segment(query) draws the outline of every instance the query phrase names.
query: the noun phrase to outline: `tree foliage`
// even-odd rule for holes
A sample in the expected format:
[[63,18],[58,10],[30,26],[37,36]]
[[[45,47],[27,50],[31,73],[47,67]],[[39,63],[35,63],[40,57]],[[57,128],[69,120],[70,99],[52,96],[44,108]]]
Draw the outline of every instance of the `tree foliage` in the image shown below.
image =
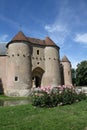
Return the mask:
[[87,85],[87,61],[83,61],[77,65],[76,74],[76,84],[82,86],[83,86]]
[[72,84],[75,85],[76,83],[76,71],[73,67],[71,70],[72,78]]

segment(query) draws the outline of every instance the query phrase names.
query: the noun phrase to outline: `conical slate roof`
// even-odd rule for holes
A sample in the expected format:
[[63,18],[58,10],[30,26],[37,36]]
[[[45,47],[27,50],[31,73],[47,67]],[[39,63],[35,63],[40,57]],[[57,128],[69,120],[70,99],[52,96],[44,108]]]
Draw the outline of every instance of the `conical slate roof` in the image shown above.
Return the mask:
[[62,62],[70,62],[68,58],[65,56],[62,58]]

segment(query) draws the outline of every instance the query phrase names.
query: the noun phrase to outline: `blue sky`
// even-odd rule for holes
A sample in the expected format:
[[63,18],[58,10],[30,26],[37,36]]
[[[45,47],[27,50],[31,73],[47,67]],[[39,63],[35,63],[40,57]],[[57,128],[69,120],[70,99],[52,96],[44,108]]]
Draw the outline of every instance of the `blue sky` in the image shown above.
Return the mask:
[[60,48],[60,55],[61,59],[65,54],[68,57],[72,64],[72,67],[76,68],[76,65],[82,61],[85,60],[87,60],[87,0],[0,0],[0,42],[7,42],[11,40],[18,31],[22,30],[26,36],[38,38],[43,39],[45,39],[46,36],[49,36]]

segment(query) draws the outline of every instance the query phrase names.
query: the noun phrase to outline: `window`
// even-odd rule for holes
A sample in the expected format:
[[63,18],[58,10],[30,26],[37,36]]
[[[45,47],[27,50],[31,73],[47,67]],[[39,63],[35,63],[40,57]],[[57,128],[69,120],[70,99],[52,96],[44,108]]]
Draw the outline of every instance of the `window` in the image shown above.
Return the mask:
[[19,56],[19,54],[16,55]]
[[24,57],[25,57],[24,53],[23,56]]
[[37,50],[37,55],[39,55],[39,50]]
[[68,71],[68,75],[70,75],[70,71]]
[[32,80],[34,80],[34,77],[32,77]]
[[18,76],[15,76],[15,81],[18,81]]

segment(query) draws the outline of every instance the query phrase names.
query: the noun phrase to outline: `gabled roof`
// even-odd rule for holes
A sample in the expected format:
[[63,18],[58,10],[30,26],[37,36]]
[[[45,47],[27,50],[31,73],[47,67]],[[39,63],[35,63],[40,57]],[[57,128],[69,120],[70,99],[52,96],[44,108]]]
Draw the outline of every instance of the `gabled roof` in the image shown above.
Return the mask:
[[49,37],[46,37],[45,40],[38,39],[34,38],[26,37],[22,31],[19,31],[13,38],[6,46],[7,48],[9,44],[19,41],[24,41],[34,44],[48,46],[55,46],[59,48]]
[[68,58],[65,56],[62,58],[62,62],[70,62]]

